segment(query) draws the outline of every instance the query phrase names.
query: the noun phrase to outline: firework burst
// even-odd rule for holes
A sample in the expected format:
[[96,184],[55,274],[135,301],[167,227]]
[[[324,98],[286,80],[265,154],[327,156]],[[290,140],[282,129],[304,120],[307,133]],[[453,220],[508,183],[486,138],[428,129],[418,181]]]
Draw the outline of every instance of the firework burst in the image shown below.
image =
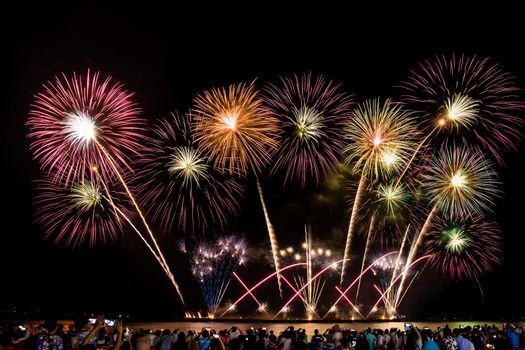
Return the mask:
[[524,124],[524,120],[518,114],[525,106],[519,97],[520,91],[515,84],[515,79],[498,65],[490,63],[488,58],[480,59],[475,56],[469,57],[464,55],[448,57],[441,55],[420,64],[418,68],[412,71],[406,81],[399,86],[405,91],[402,100],[410,109],[418,112],[431,130],[437,125],[456,132],[463,139],[467,138],[470,144],[481,146],[494,156],[500,164],[503,163],[501,152],[506,149],[514,149],[516,142],[521,139],[521,133],[518,129]]
[[190,261],[193,274],[197,278],[210,314],[214,315],[219,307],[223,297],[237,267],[246,262],[246,243],[245,239],[234,236],[226,236],[218,238],[214,243],[203,243],[197,246],[195,250],[190,257]]
[[120,203],[111,203],[102,184],[95,178],[91,179],[85,178],[82,182],[74,183],[70,186],[61,186],[51,176],[47,176],[37,182],[36,189],[38,193],[34,204],[38,207],[35,223],[43,225],[45,233],[45,238],[52,238],[55,243],[62,242],[71,246],[78,246],[88,241],[91,247],[97,243],[116,239],[124,226],[123,220],[114,209],[113,205]]
[[460,220],[449,216],[437,217],[429,231],[425,245],[426,253],[431,255],[430,264],[432,269],[439,271],[453,279],[474,279],[491,270],[493,265],[500,263],[499,255],[502,250],[502,242],[501,233],[496,223],[491,221],[484,221],[481,217],[477,216],[464,220]]
[[67,183],[78,180],[78,176],[84,176],[94,164],[106,179],[113,176],[113,169],[101,147],[111,154],[116,167],[121,170],[130,170],[125,152],[135,153],[141,144],[143,121],[139,116],[140,110],[132,100],[132,94],[124,90],[122,84],[112,81],[110,77],[101,80],[99,72],[93,74],[88,70],[84,76],[74,74],[69,79],[65,74],[44,85],[44,90],[36,95],[30,111],[27,124],[30,128],[31,149],[34,153],[34,158],[38,159],[43,170],[55,174],[54,180]]
[[349,143],[345,150],[347,154],[347,163],[354,165],[354,170],[360,172],[367,178],[376,178],[383,174],[388,174],[402,170],[406,162],[412,154],[416,145],[415,138],[418,134],[415,128],[414,119],[411,113],[405,111],[398,105],[393,104],[389,99],[383,103],[378,99],[366,101],[358,105],[346,129],[346,137]]
[[180,115],[176,113],[167,119],[160,119],[152,129],[154,136],[147,141],[145,146],[141,151],[137,163],[139,170],[136,177],[136,187],[140,197],[149,209],[153,219],[158,219],[166,232],[174,228],[176,222],[179,229],[184,232],[189,231],[194,233],[203,232],[212,224],[216,224],[223,228],[226,224],[226,214],[235,212],[238,208],[236,198],[242,194],[242,189],[235,179],[215,171],[201,151],[191,140],[191,118],[190,114]]
[[285,183],[297,180],[304,186],[310,177],[316,182],[339,162],[344,145],[341,133],[351,116],[351,109],[353,102],[351,96],[342,91],[339,86],[321,76],[313,78],[310,72],[301,76],[281,77],[279,85],[267,85],[264,90],[264,103],[269,112],[280,121],[280,135],[281,145],[275,152],[274,156],[276,160],[271,172],[275,173],[281,171],[285,172]]
[[277,147],[277,120],[269,114],[263,106],[262,101],[256,92],[254,83],[248,85],[241,83],[231,85],[227,88],[215,88],[196,97],[193,111],[195,116],[193,125],[194,133],[194,138],[206,155],[213,159],[214,166],[231,174],[238,174],[245,175],[250,169],[257,172],[270,162],[270,152]]
[[473,214],[482,215],[484,211],[488,210],[493,203],[493,197],[499,195],[498,184],[496,174],[492,168],[490,161],[486,160],[481,152],[472,150],[465,147],[449,146],[444,146],[435,157],[432,157],[422,176],[423,186],[432,204],[437,207],[445,214],[465,217]]
[[361,176],[355,197],[351,214],[345,247],[344,258],[341,275],[341,285],[343,282],[350,255],[351,244],[356,218],[356,214],[361,202],[366,180],[388,177],[391,173],[399,172],[404,168],[416,145],[417,132],[412,115],[389,101],[382,102],[378,99],[368,100],[358,105],[346,130],[346,137],[349,143],[345,150],[348,155],[346,162],[353,164],[354,170],[361,172]]

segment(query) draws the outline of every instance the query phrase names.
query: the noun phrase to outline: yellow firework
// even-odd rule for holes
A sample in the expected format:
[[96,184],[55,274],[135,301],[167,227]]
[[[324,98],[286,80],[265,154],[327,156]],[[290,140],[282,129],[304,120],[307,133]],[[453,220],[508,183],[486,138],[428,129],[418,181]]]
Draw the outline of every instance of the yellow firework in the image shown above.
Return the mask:
[[423,186],[432,204],[436,206],[446,214],[456,216],[470,216],[474,214],[482,215],[493,203],[493,198],[499,194],[498,183],[490,162],[486,160],[481,152],[462,147],[451,146],[443,148],[436,156],[432,158],[423,175]]
[[385,208],[386,215],[392,217],[396,215],[397,211],[405,207],[407,204],[410,196],[407,190],[403,184],[396,185],[390,184],[380,184],[377,189],[377,198],[376,203]]
[[416,138],[418,134],[415,128],[414,119],[410,113],[403,110],[389,100],[382,102],[378,99],[373,99],[358,105],[346,131],[346,135],[349,143],[346,149],[347,155],[347,162],[354,163],[355,169],[362,172],[363,176],[370,178],[377,177],[381,174],[388,174],[402,170],[416,146]]
[[101,205],[101,201],[102,197],[101,192],[98,186],[92,182],[87,180],[81,183],[73,185],[71,191],[70,198],[75,207],[87,212],[91,210],[95,210],[97,206]]
[[477,101],[466,95],[456,94],[446,99],[444,110],[438,120],[438,125],[446,127],[447,126],[451,129],[469,128],[475,124],[479,108]]
[[270,160],[270,151],[277,146],[276,134],[277,122],[262,106],[262,101],[258,96],[253,83],[249,85],[241,83],[231,85],[227,88],[215,88],[200,95],[195,98],[194,111],[195,119],[193,125],[195,141],[199,144],[204,153],[212,159],[215,167],[231,173],[244,175],[251,169],[257,172]]
[[167,165],[169,173],[183,178],[183,185],[188,188],[194,182],[199,188],[199,182],[202,178],[205,180],[209,178],[208,169],[205,158],[201,156],[199,150],[193,148],[189,146],[182,146],[175,149]]

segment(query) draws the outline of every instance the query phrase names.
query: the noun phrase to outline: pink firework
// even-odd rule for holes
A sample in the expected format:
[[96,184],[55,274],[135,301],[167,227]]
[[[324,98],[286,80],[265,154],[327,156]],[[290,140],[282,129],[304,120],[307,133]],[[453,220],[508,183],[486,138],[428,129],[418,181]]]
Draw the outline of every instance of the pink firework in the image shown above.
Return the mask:
[[143,128],[143,120],[139,118],[140,109],[132,100],[132,93],[125,91],[120,83],[112,81],[110,77],[101,80],[99,72],[93,74],[88,70],[86,74],[81,76],[74,73],[72,77],[68,77],[64,74],[43,85],[43,91],[37,94],[30,110],[27,124],[30,128],[31,149],[34,153],[34,158],[39,160],[42,170],[55,174],[53,180],[68,183],[73,182],[88,172],[90,167],[97,166],[104,178],[109,178],[114,172],[109,163],[108,154],[120,170],[129,169],[126,152],[135,153],[141,143],[141,132]]
[[297,180],[304,187],[310,177],[316,182],[340,161],[344,145],[342,131],[350,118],[353,101],[351,96],[342,90],[339,85],[327,80],[321,76],[314,78],[311,73],[305,73],[300,77],[296,75],[292,77],[281,77],[279,85],[270,84],[263,89],[264,93],[263,100],[268,111],[279,120],[280,126],[279,134],[281,139],[281,146],[274,151],[275,162],[271,173],[285,171],[285,183]]
[[141,150],[137,165],[139,169],[136,179],[136,187],[142,200],[154,219],[158,219],[166,232],[171,230],[177,222],[178,228],[184,232],[188,230],[194,233],[202,233],[212,224],[216,224],[222,227],[226,226],[227,214],[235,213],[238,208],[236,198],[242,195],[242,188],[232,177],[218,172],[214,169],[198,147],[191,140],[191,118],[190,114],[180,115],[176,113],[167,119],[160,119],[152,131],[154,135]]
[[404,91],[402,101],[410,108],[420,113],[424,123],[430,130],[438,127],[442,130],[450,130],[463,142],[467,142],[473,146],[481,147],[491,153],[499,163],[504,164],[500,153],[506,149],[515,149],[516,142],[520,140],[522,135],[519,129],[525,122],[519,115],[525,105],[519,97],[521,90],[517,88],[513,76],[503,70],[499,65],[491,63],[488,58],[480,59],[475,56],[469,57],[464,55],[447,57],[442,55],[420,63],[418,68],[410,72],[409,77],[400,86]]
[[129,214],[115,197],[108,197],[107,191],[111,191],[111,185],[103,184],[98,177],[84,176],[83,180],[67,186],[58,183],[51,176],[47,176],[37,182],[36,189],[38,193],[34,204],[38,207],[35,222],[43,226],[45,233],[45,238],[53,239],[55,243],[62,242],[69,246],[77,246],[88,242],[91,247],[97,243],[115,239],[123,229],[125,222],[123,218]]
[[493,265],[500,264],[500,254],[502,250],[502,240],[501,233],[496,223],[492,221],[483,221],[482,217],[476,216],[466,220],[452,218],[450,215],[442,218],[436,218],[427,237],[427,241],[425,245],[426,250],[425,254],[433,255],[430,261],[431,267],[454,279],[460,279],[465,278],[470,279],[475,278],[491,270]]

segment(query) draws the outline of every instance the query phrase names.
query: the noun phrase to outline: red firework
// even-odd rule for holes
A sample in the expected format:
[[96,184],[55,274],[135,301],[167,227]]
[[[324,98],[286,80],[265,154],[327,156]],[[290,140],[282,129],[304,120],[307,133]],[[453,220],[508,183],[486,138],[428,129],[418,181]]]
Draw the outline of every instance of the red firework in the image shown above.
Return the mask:
[[53,239],[55,243],[62,242],[69,246],[77,246],[87,242],[92,246],[99,242],[104,242],[115,239],[123,229],[125,222],[124,217],[129,217],[129,212],[124,209],[117,197],[109,197],[108,192],[112,186],[101,182],[100,178],[85,176],[81,182],[74,182],[69,186],[63,186],[50,176],[37,181],[36,189],[38,193],[34,204],[37,206],[35,222],[43,226],[45,233],[45,238]]
[[427,237],[427,241],[425,245],[426,250],[425,254],[433,255],[429,262],[432,268],[453,279],[473,279],[491,270],[493,265],[500,263],[500,255],[502,251],[502,237],[497,223],[490,221],[484,221],[482,217],[478,216],[466,219],[453,218],[449,215],[442,218],[436,218]]
[[491,63],[488,58],[481,59],[475,56],[469,57],[464,55],[447,57],[442,55],[420,63],[418,68],[410,72],[409,76],[400,86],[404,91],[401,100],[410,108],[420,113],[424,123],[431,130],[438,126],[442,129],[452,129],[464,142],[468,142],[472,146],[481,147],[489,152],[497,159],[498,163],[503,164],[502,151],[508,149],[515,149],[517,141],[521,139],[520,127],[524,124],[524,120],[520,116],[520,111],[524,110],[525,105],[519,97],[521,90],[516,86],[514,77],[502,69],[499,65]]
[[132,100],[132,94],[124,90],[122,84],[112,81],[110,77],[101,80],[99,72],[92,73],[88,70],[86,74],[81,76],[74,73],[72,77],[68,77],[64,74],[43,85],[43,91],[37,94],[30,110],[27,124],[30,128],[29,137],[31,141],[30,149],[34,152],[34,158],[39,160],[42,169],[54,175],[54,181],[70,183],[87,173],[92,166],[97,166],[103,177],[108,179],[114,172],[109,162],[113,161],[119,170],[129,169],[127,152],[135,153],[139,146],[144,123],[139,116],[140,108]]
[[343,139],[342,132],[351,116],[353,101],[351,96],[340,89],[340,85],[326,80],[321,76],[313,78],[311,73],[306,73],[301,76],[285,77],[280,78],[280,83],[276,85],[270,84],[264,88],[263,101],[268,111],[279,120],[280,126],[279,131],[281,146],[275,150],[273,155],[276,160],[271,172],[285,171],[285,183],[297,180],[304,187],[309,178],[313,178],[315,183],[340,161],[345,144]]

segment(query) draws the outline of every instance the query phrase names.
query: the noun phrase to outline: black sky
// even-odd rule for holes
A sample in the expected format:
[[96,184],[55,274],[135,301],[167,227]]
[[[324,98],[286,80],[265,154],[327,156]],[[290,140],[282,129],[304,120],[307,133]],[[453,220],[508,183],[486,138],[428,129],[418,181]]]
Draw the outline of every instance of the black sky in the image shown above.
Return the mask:
[[[393,88],[417,62],[437,54],[464,53],[490,57],[516,76],[520,87],[525,87],[522,13],[515,7],[469,7],[440,3],[428,8],[371,5],[363,8],[330,4],[297,7],[292,10],[257,2],[253,9],[221,5],[210,6],[199,2],[186,8],[149,2],[106,5],[79,3],[66,5],[50,4],[31,5],[19,4],[4,14],[10,19],[2,22],[2,117],[1,138],[3,199],[0,235],[0,308],[68,312],[110,312],[163,318],[179,315],[182,310],[171,285],[137,239],[131,236],[108,245],[74,250],[43,240],[40,227],[33,223],[33,182],[39,172],[28,149],[25,122],[33,94],[39,91],[41,84],[62,72],[100,70],[123,82],[128,90],[134,91],[147,119],[154,120],[175,109],[183,111],[191,106],[192,98],[204,89],[242,81],[274,82],[279,75],[312,71],[339,82],[359,100],[377,96],[395,96]],[[518,152],[507,154],[507,167],[499,172],[505,194],[497,201],[496,216],[505,236],[504,264],[480,281],[486,296],[482,304],[476,285],[470,282],[452,283],[430,274],[408,295],[405,307],[411,316],[508,317],[525,315],[525,303],[519,301],[518,281],[523,280],[523,246],[525,242],[522,226],[524,205],[523,165],[525,145],[521,142]],[[266,186],[273,191],[268,193],[269,210],[275,214],[275,227],[287,233],[282,239],[290,242],[301,233],[307,217],[285,215],[307,207],[303,200],[315,192],[285,189],[268,180]],[[239,217],[232,219],[232,230],[246,234],[253,243],[266,244],[266,231],[252,180],[245,181],[247,192]],[[180,272],[183,290],[191,294],[196,290],[188,272]],[[176,249],[173,237],[160,239],[168,251]],[[181,259],[173,252],[171,259],[179,264]],[[318,215],[329,215],[333,207]]]

